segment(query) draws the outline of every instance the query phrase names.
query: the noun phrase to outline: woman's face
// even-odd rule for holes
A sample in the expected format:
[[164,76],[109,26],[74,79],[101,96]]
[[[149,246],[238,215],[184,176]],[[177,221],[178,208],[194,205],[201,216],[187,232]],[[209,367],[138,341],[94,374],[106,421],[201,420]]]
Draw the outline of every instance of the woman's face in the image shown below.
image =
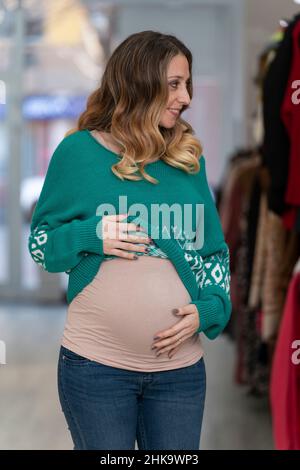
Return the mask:
[[163,113],[159,124],[163,127],[168,128],[172,128],[175,124],[180,114],[180,111],[184,105],[188,106],[191,100],[187,88],[187,83],[190,79],[188,61],[184,55],[179,54],[172,59],[168,68],[167,74],[169,93],[168,103],[164,112]]

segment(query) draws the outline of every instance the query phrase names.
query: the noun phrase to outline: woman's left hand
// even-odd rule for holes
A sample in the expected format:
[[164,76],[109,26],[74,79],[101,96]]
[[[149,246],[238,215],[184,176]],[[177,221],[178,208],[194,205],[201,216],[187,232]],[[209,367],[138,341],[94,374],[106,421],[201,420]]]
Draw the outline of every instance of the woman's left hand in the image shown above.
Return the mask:
[[182,316],[182,319],[169,329],[165,330],[154,335],[154,337],[160,337],[153,344],[152,350],[156,346],[157,348],[156,355],[160,355],[160,354],[165,352],[169,352],[169,357],[173,357],[172,356],[182,343],[190,337],[193,336],[198,329],[200,324],[198,310],[195,304],[189,304],[177,309],[178,313],[175,315]]

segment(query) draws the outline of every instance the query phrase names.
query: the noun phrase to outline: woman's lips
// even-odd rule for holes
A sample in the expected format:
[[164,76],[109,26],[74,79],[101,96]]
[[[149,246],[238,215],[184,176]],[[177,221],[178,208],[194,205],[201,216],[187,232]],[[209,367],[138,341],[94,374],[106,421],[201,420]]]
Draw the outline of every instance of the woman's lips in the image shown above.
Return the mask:
[[169,109],[168,110],[173,116],[177,117],[179,114],[179,110],[175,110]]

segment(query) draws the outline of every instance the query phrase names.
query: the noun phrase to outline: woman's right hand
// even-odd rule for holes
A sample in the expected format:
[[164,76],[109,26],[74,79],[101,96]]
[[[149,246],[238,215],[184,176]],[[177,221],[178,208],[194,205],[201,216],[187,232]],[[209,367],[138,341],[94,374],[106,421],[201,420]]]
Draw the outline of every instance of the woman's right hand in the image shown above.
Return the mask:
[[136,243],[150,243],[151,239],[150,237],[134,236],[127,233],[129,231],[143,231],[143,228],[133,223],[119,222],[122,220],[127,218],[128,214],[120,214],[103,216],[102,221],[102,228],[103,250],[104,254],[117,256],[128,259],[137,259],[136,255],[129,251],[137,251],[146,252],[147,247],[141,246],[137,246]]

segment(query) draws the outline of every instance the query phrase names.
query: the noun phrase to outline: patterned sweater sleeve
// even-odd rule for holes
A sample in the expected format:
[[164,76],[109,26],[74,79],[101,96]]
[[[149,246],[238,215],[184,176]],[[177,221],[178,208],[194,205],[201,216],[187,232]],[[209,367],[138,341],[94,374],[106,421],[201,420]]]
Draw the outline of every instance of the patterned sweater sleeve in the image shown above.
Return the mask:
[[88,253],[103,254],[103,241],[100,235],[102,230],[101,223],[102,217],[96,214],[88,218],[84,218],[79,209],[75,176],[70,163],[73,152],[69,143],[63,140],[56,148],[50,161],[44,183],[32,217],[28,242],[28,249],[33,260],[44,269],[49,272],[64,272],[69,273]]
[[210,339],[215,339],[224,329],[230,318],[232,308],[230,294],[230,282],[229,249],[225,242],[220,220],[216,207],[207,182],[204,157],[202,156],[200,160],[201,169],[200,172],[200,182],[201,192],[204,202],[204,240],[203,247],[197,251],[202,262],[202,269],[200,273],[198,285],[199,287],[197,300],[190,302],[196,305],[199,315],[200,324],[197,333],[203,332]]

